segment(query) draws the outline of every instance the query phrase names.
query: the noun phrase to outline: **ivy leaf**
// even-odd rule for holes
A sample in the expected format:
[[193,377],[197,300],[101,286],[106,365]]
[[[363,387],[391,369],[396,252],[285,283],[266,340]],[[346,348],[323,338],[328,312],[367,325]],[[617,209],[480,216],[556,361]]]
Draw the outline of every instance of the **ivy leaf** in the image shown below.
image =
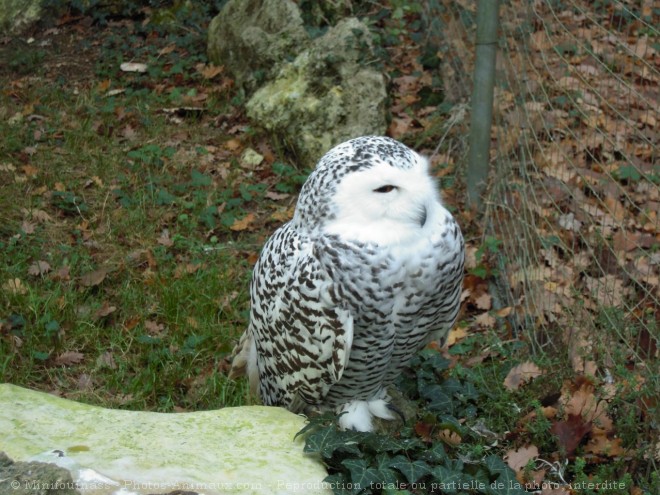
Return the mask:
[[426,349],[420,352],[419,356],[423,359],[425,367],[431,369],[437,373],[449,369],[450,361],[442,356],[439,352],[433,349]]
[[434,385],[423,388],[419,387],[422,397],[429,401],[428,405],[428,409],[439,412],[451,412],[453,409],[452,397],[446,393],[442,386],[438,385]]
[[444,380],[441,386],[447,395],[453,396],[454,394],[461,393],[463,389],[462,385],[459,381],[454,378],[449,378]]
[[381,454],[376,457],[375,461],[376,467],[379,473],[379,483],[386,485],[397,485],[400,480],[400,476],[395,471],[390,468],[390,464],[392,460],[387,454]]
[[310,417],[304,427],[294,436],[294,440],[299,436],[303,436],[309,432],[322,428],[327,427],[335,423],[336,416],[331,412],[325,412],[325,413]]
[[432,471],[434,478],[440,483],[439,489],[444,493],[451,494],[458,493],[458,488],[457,484],[461,482],[463,478],[463,473],[454,470],[449,467],[443,466],[437,466]]
[[348,487],[351,486],[351,481],[348,479],[346,474],[342,472],[343,473],[337,473],[327,476],[323,481],[331,486],[333,491],[333,495],[347,495],[353,493]]
[[364,459],[347,459],[342,461],[342,465],[348,469],[351,475],[351,483],[353,484],[355,493],[368,488],[373,487],[374,484],[383,482],[379,478],[379,472],[377,469],[369,467]]
[[448,458],[444,445],[442,443],[436,442],[428,449],[422,454],[423,458],[433,463],[440,463],[446,461]]
[[431,469],[427,463],[421,460],[410,461],[410,460],[403,456],[398,456],[390,461],[389,466],[394,468],[401,472],[409,483],[414,483],[421,478],[431,473]]
[[495,455],[491,455],[486,458],[484,462],[485,466],[492,475],[499,475],[505,471],[509,468],[505,462],[499,457]]
[[404,452],[411,449],[423,447],[422,445],[416,438],[400,439],[388,435],[372,434],[367,434],[362,440],[362,445],[375,452],[390,452],[394,453],[399,452]]
[[335,451],[340,451],[359,455],[360,451],[357,445],[358,444],[356,432],[342,432],[338,430],[335,425],[330,425],[311,434],[307,437],[304,452],[311,453],[319,453],[323,458],[330,459]]
[[439,421],[436,426],[436,428],[441,429],[447,429],[462,436],[465,435],[465,430],[462,426],[457,419],[451,416],[443,416],[439,417]]
[[496,480],[489,485],[490,493],[502,495],[523,495],[527,493],[522,489],[522,485],[518,481],[514,472],[502,459],[495,455],[491,455],[486,458],[484,463],[486,467],[492,475],[497,475]]

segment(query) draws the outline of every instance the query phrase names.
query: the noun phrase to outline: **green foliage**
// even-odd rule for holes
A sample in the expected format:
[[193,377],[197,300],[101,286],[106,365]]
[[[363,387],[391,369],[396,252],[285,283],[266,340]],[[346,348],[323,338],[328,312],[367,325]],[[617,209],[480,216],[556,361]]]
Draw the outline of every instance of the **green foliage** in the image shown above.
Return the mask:
[[275,162],[272,166],[273,171],[279,178],[278,182],[275,187],[277,191],[284,193],[292,193],[297,192],[305,181],[310,172],[301,172],[293,166],[282,162]]
[[618,180],[628,182],[636,182],[643,178],[636,166],[630,165],[623,165],[615,172],[615,176]]
[[103,26],[107,24],[109,20],[119,18],[137,18],[144,21],[145,13],[152,13],[148,19],[150,23],[156,26],[178,23],[184,23],[192,25],[219,12],[226,0],[204,0],[200,1],[180,0],[111,0],[42,0],[43,7],[56,14],[61,15],[67,12],[72,15],[90,15],[94,21]]
[[[408,395],[419,402],[422,408],[415,428],[406,425],[393,435],[339,430],[334,417],[323,415],[313,418],[299,434],[305,437],[305,452],[319,456],[328,468],[330,474],[325,480],[336,494],[423,493],[441,490],[443,493],[523,494],[522,486],[516,481],[514,472],[495,454],[486,454],[484,448],[473,448],[482,442],[466,424],[473,422],[490,393],[479,388],[469,375],[453,374],[449,369],[449,361],[433,350],[424,350],[411,361],[410,372],[403,375],[398,386]],[[460,436],[468,447],[458,446],[443,442],[438,435],[441,431],[452,432]]]
[[[266,185],[246,178],[235,164],[227,166],[229,178],[218,180],[208,149],[219,133],[194,115],[172,124],[160,109],[183,104],[203,93],[208,96],[211,83],[201,76],[195,65],[206,61],[205,30],[217,2],[67,2],[55,0],[46,3],[56,15],[87,16],[97,24],[81,34],[52,35],[55,47],[11,41],[2,54],[16,53],[15,67],[0,71],[2,87],[9,87],[25,73],[44,80],[43,84],[20,84],[20,93],[0,93],[2,147],[0,151],[0,179],[4,188],[0,200],[0,374],[4,381],[42,390],[76,391],[76,398],[103,406],[168,411],[178,408],[204,409],[243,404],[249,399],[246,383],[231,381],[217,369],[245,324],[250,270],[246,258],[259,247],[251,234],[230,231],[233,221],[262,200]],[[204,116],[227,109],[232,94],[208,97],[213,100]],[[119,64],[126,61],[146,62],[150,72],[143,74],[120,72]],[[105,277],[87,287],[81,277],[101,267],[109,269]],[[79,64],[81,50],[92,53],[97,65]],[[37,262],[50,266],[41,274],[30,269]],[[92,383],[92,388],[78,388],[78,379]],[[127,6],[117,11],[108,11],[110,3]],[[15,290],[6,290],[5,283],[18,280]],[[80,356],[70,363],[65,357],[71,351]],[[112,19],[113,29],[101,28]]]
[[11,52],[6,63],[7,68],[18,75],[22,75],[29,74],[40,69],[46,56],[46,51],[41,49],[34,50],[30,47],[22,46],[18,49]]
[[485,237],[483,244],[478,248],[475,254],[477,265],[469,270],[470,274],[477,276],[482,279],[486,279],[493,275],[497,275],[497,271],[494,267],[496,264],[488,261],[499,254],[502,243],[500,239],[490,235]]
[[622,458],[609,464],[597,466],[592,473],[584,458],[577,457],[571,467],[573,478],[571,485],[582,494],[589,495],[598,495],[602,494],[613,495],[628,495],[633,484],[630,473],[620,474],[626,463]]
[[88,206],[85,203],[82,198],[69,191],[54,191],[51,195],[51,201],[52,205],[58,208],[62,211],[68,214],[84,213],[88,210]]

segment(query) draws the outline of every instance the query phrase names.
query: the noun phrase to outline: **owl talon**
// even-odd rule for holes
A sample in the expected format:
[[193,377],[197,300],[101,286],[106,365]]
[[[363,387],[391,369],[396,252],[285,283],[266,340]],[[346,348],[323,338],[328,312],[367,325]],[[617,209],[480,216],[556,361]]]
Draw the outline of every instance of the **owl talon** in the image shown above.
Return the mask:
[[397,414],[404,424],[407,422],[406,418],[403,412],[397,407],[390,403],[388,403],[386,407],[390,410]]

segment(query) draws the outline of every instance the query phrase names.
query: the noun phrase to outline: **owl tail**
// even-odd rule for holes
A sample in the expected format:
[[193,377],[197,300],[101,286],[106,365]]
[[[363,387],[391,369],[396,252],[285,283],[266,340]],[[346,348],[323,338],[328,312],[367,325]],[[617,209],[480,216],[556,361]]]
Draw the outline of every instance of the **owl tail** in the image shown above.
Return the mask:
[[234,379],[242,376],[247,375],[249,381],[251,393],[257,395],[259,387],[258,371],[256,359],[257,357],[256,344],[249,330],[244,332],[232,353],[231,360],[231,366],[229,374],[229,379]]

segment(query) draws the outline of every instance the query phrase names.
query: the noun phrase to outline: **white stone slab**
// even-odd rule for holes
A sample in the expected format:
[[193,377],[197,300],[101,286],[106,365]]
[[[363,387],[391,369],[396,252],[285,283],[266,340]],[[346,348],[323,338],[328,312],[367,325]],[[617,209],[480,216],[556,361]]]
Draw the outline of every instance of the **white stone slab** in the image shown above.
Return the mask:
[[15,461],[37,460],[57,463],[70,470],[80,485],[81,492],[88,495],[162,493],[178,490],[188,490],[209,495],[232,493],[250,494],[331,493],[328,484],[321,483],[327,473],[320,462],[303,454],[303,441],[292,439],[304,424],[305,419],[280,408],[255,406],[186,413],[162,413],[115,410],[87,405],[8,384],[0,384],[0,449]]

